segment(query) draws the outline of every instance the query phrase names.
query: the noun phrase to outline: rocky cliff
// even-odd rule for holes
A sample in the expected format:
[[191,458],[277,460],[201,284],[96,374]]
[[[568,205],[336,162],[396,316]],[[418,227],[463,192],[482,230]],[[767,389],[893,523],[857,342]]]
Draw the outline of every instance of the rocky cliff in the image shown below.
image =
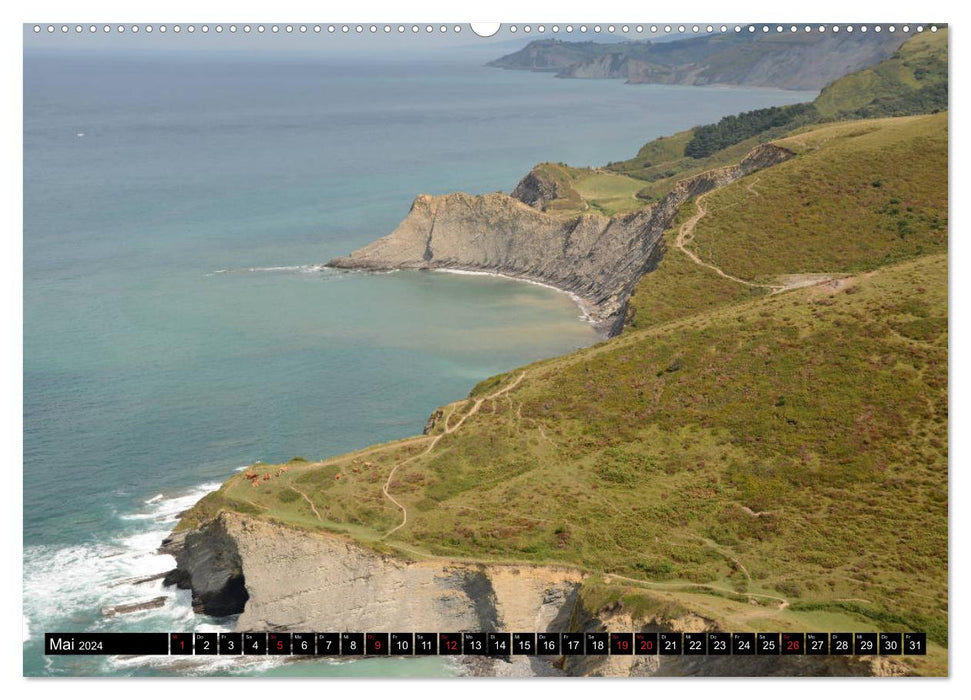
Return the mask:
[[[238,513],[224,512],[198,528],[168,542],[167,549],[176,556],[177,566],[169,581],[186,581],[199,601],[199,610],[208,614],[239,614],[239,630],[442,630],[561,629],[569,620],[581,574],[565,567],[511,566],[455,563],[437,560],[414,562],[376,553],[344,538],[321,532],[302,531]],[[239,581],[248,595],[242,599],[222,583],[231,580]]]
[[[413,562],[377,553],[338,536],[316,531],[299,530],[243,514],[224,512],[195,529],[174,535],[163,547],[178,560],[168,582],[191,587],[200,612],[217,615],[238,614],[237,629],[241,631],[659,631],[699,631],[718,629],[716,622],[688,613],[672,617],[635,618],[618,602],[592,610],[579,593],[586,575],[569,567],[461,562],[438,559]],[[876,659],[853,657],[750,658],[680,657],[512,657],[500,658],[462,657],[468,673],[479,675],[880,675],[903,672],[905,667],[879,666]]]
[[517,197],[498,193],[475,196],[459,192],[441,196],[419,195],[402,223],[390,234],[348,255],[328,262],[334,268],[373,270],[406,269],[457,269],[489,272],[544,283],[574,294],[584,302],[591,317],[607,335],[617,334],[622,326],[626,302],[639,278],[656,267],[663,253],[662,236],[681,204],[694,196],[725,185],[756,170],[777,164],[793,156],[790,151],[767,143],[756,148],[738,164],[706,172],[679,182],[660,202],[644,210],[607,217],[596,213],[565,215],[542,211],[557,194],[557,187],[528,175],[513,192]]
[[191,589],[194,612],[220,617],[236,614],[242,611],[249,597],[242,571],[242,562],[235,538],[227,528],[225,519],[221,518],[209,524],[204,530],[175,533],[163,543],[160,552],[176,556],[177,568],[167,573],[163,581],[166,586],[175,585],[183,589]]
[[512,197],[536,209],[544,211],[551,202],[571,200],[580,201],[579,195],[564,178],[553,177],[548,172],[544,172],[540,167],[536,167],[520,181],[511,194]]
[[[332,534],[297,530],[253,517],[226,512],[195,529],[174,535],[162,546],[177,559],[177,568],[168,576],[168,583],[192,588],[196,611],[217,615],[238,614],[237,630],[244,631],[425,631],[566,630],[572,616],[582,573],[565,567],[478,564],[434,560],[414,562],[379,554]],[[553,675],[561,673],[550,664],[553,659],[479,659],[468,663],[470,672],[485,675]],[[245,597],[238,596],[230,580],[244,587]]]
[[[562,669],[569,676],[664,676],[671,677],[694,676],[747,677],[837,676],[841,677],[914,675],[912,669],[897,660],[875,656],[786,656],[766,657],[690,655],[666,656],[612,656],[607,657],[589,656],[571,656],[563,658]],[[570,630],[580,632],[695,632],[726,631],[718,622],[687,610],[648,615],[638,615],[626,608],[621,597],[599,607],[592,608],[589,601],[578,595]]]

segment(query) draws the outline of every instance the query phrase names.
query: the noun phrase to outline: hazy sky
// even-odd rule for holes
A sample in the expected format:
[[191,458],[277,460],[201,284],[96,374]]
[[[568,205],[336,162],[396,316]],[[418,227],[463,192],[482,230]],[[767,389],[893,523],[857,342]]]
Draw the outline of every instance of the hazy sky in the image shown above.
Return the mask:
[[[258,24],[250,24],[250,33],[243,32],[244,23],[236,23],[236,33],[229,32],[231,23],[222,23],[222,32],[216,33],[216,23],[209,23],[207,33],[202,31],[202,23],[194,23],[195,31],[190,33],[183,22],[179,33],[173,31],[174,23],[152,24],[153,31],[147,33],[145,24],[140,24],[135,34],[128,23],[123,33],[116,32],[117,24],[111,24],[111,32],[104,32],[104,24],[98,24],[95,32],[90,32],[90,24],[82,25],[82,32],[76,32],[77,24],[70,24],[64,33],[61,24],[54,25],[54,32],[48,32],[48,24],[42,24],[40,33],[35,33],[33,24],[24,25],[24,49],[60,49],[179,50],[298,51],[360,53],[394,52],[423,53],[449,48],[483,49],[492,52],[509,53],[536,39],[555,37],[564,40],[610,42],[640,39],[669,40],[677,36],[665,35],[660,27],[657,34],[651,34],[649,24],[641,34],[636,32],[636,25],[627,25],[630,31],[626,34],[621,31],[622,25],[614,25],[615,33],[608,32],[608,24],[603,24],[598,34],[590,24],[585,33],[579,31],[580,25],[572,25],[573,31],[568,33],[563,23],[558,33],[553,33],[550,25],[544,25],[545,32],[540,32],[538,24],[531,24],[529,34],[523,31],[523,25],[517,25],[517,32],[510,31],[512,25],[504,25],[495,36],[487,38],[476,36],[469,25],[458,25],[462,31],[454,32],[454,24],[447,25],[447,32],[441,32],[441,24],[432,25],[432,32],[427,31],[428,24],[419,25],[419,32],[413,32],[413,25],[403,25],[406,31],[398,32],[398,24],[389,25],[392,31],[385,33],[383,24],[375,25],[377,31],[372,33],[368,24],[362,25],[363,32],[356,32],[357,24],[349,24],[347,33],[341,30],[346,25],[334,24],[335,32],[329,33],[327,24],[320,24],[321,32],[314,32],[314,24],[307,24],[307,32],[300,32],[300,24],[294,24],[292,33],[286,33],[286,24],[277,24],[278,32],[273,33],[273,23],[264,23],[264,33],[257,32]],[[166,24],[166,33],[158,31],[161,24]]]

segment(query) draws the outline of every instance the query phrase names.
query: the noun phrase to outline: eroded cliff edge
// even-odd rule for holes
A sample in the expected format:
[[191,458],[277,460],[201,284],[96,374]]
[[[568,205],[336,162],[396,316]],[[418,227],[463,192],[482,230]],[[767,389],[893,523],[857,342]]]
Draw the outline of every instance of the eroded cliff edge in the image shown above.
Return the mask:
[[[239,614],[239,630],[382,630],[386,629],[443,630],[557,629],[568,623],[582,574],[568,567],[458,563],[442,560],[412,561],[375,552],[338,535],[297,529],[239,513],[223,512],[210,521],[167,540],[165,549],[176,557],[177,567],[169,580],[192,588],[195,609],[208,614]],[[240,580],[248,595],[238,597],[230,585],[220,587],[221,582]]]
[[627,300],[640,277],[656,268],[663,254],[663,235],[681,204],[693,197],[728,184],[755,171],[781,163],[795,154],[771,143],[757,146],[738,164],[709,171],[680,181],[662,200],[643,210],[610,216],[587,212],[571,215],[555,214],[542,211],[551,198],[559,196],[556,186],[538,180],[535,173],[528,174],[511,195],[496,193],[475,196],[460,192],[441,196],[419,195],[407,216],[392,233],[346,256],[333,259],[327,265],[334,268],[382,271],[397,269],[450,269],[489,272],[550,285],[579,297],[594,322],[608,336],[621,332]]
[[[589,574],[569,567],[525,564],[490,564],[436,559],[413,561],[378,553],[342,537],[325,532],[296,529],[253,516],[225,511],[194,529],[178,532],[165,542],[164,549],[176,557],[177,565],[168,582],[192,588],[196,610],[210,614],[238,614],[238,631],[529,631],[702,631],[719,629],[717,622],[681,609],[675,614],[636,615],[619,601],[602,606],[582,591]],[[496,658],[462,657],[467,673],[478,675],[880,675],[905,673],[908,669],[868,657],[787,657],[739,659],[730,657],[718,664],[708,657],[517,657]],[[244,587],[246,596],[239,597],[236,585]]]

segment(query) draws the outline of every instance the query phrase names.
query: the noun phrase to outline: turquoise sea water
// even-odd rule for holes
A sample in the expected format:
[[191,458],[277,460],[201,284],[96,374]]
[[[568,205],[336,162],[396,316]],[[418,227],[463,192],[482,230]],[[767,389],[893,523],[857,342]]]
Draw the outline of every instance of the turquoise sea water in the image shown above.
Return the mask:
[[[378,275],[333,272],[312,267],[391,231],[419,193],[509,191],[533,163],[545,160],[591,165],[628,157],[646,140],[746,109],[807,100],[812,94],[776,91],[624,85],[618,81],[574,81],[481,67],[486,58],[453,49],[434,61],[406,55],[350,62],[310,56],[26,51],[24,60],[24,673],[30,675],[271,673],[325,675],[438,675],[454,671],[438,660],[287,663],[281,666],[84,658],[44,659],[43,631],[219,629],[234,622],[193,616],[186,593],[123,580],[172,567],[154,551],[181,511],[244,464],[301,456],[322,457],[419,432],[433,408],[465,395],[478,380],[533,360],[566,352],[598,340],[569,297],[549,289],[496,278],[413,272]],[[162,609],[114,618],[103,618],[101,606],[148,599],[170,595]]]

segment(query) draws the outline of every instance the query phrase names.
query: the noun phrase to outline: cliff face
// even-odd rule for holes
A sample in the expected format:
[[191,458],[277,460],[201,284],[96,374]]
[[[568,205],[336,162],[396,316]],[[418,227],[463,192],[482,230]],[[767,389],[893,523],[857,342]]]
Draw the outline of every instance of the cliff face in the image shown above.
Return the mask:
[[398,269],[461,269],[491,272],[546,283],[576,294],[590,305],[594,319],[608,328],[621,309],[625,300],[624,290],[641,274],[656,249],[663,227],[652,224],[651,212],[642,212],[610,218],[592,214],[583,214],[567,218],[545,214],[505,194],[472,196],[462,192],[436,197],[421,195],[415,201],[407,217],[391,234],[343,258],[332,260],[327,264],[334,267],[377,270]]
[[633,60],[629,56],[611,53],[588,59],[571,65],[558,73],[556,77],[563,77],[588,79],[628,78],[630,69],[629,62]]
[[[207,601],[198,611],[214,614],[239,614],[238,631],[583,631],[702,631],[718,628],[714,622],[690,613],[674,619],[633,619],[618,602],[595,611],[586,609],[578,592],[585,575],[574,569],[553,566],[480,564],[437,560],[410,562],[376,553],[334,535],[293,529],[251,516],[225,512],[196,529],[168,539],[164,547],[177,558],[178,566],[169,579],[192,588],[194,600]],[[469,674],[489,676],[564,675],[888,675],[906,670],[870,658],[848,657],[751,658],[691,657],[512,657],[498,658],[462,657]],[[234,597],[226,581],[236,581],[245,588],[246,598]]]
[[163,543],[161,551],[176,556],[177,568],[166,575],[163,581],[164,585],[176,585],[180,588],[192,590],[193,611],[219,617],[236,614],[242,611],[248,599],[248,594],[242,570],[242,562],[234,536],[228,530],[223,519],[215,521],[202,531],[175,534]]
[[[213,592],[211,583],[236,578],[244,583],[247,597],[233,613],[241,613],[236,627],[240,630],[332,630],[464,630],[487,631],[511,629],[532,630],[565,629],[574,605],[576,589],[583,577],[576,571],[561,567],[514,566],[467,564],[436,561],[411,562],[380,555],[337,536],[301,531],[239,514],[225,512],[170,546],[177,559],[177,569],[171,580],[186,580],[200,599]],[[228,609],[230,600],[219,602]]]
[[[856,677],[912,675],[912,671],[898,661],[876,656],[699,656],[689,655],[667,656],[606,656],[564,656],[563,670],[569,676],[648,676],[790,677],[807,676]],[[686,613],[670,618],[635,619],[616,601],[599,610],[588,610],[581,604],[576,606],[571,630],[582,632],[693,632],[724,631],[716,622],[692,613]]]
[[538,210],[545,211],[549,203],[558,200],[562,200],[578,196],[574,189],[572,192],[570,186],[562,181],[542,173],[538,168],[535,168],[521,180],[511,194],[513,198]]
[[491,272],[546,283],[576,295],[586,303],[592,319],[608,334],[616,334],[621,328],[626,302],[640,276],[656,267],[663,253],[662,236],[680,205],[692,197],[731,182],[751,172],[784,161],[794,154],[782,148],[768,144],[755,148],[740,164],[715,170],[681,181],[661,202],[645,210],[608,217],[590,213],[568,216],[551,214],[541,211],[556,194],[556,188],[528,175],[513,192],[524,200],[498,193],[476,196],[460,193],[439,196],[419,195],[407,216],[392,233],[367,246],[327,264],[335,268],[377,270],[402,269],[460,269]]

